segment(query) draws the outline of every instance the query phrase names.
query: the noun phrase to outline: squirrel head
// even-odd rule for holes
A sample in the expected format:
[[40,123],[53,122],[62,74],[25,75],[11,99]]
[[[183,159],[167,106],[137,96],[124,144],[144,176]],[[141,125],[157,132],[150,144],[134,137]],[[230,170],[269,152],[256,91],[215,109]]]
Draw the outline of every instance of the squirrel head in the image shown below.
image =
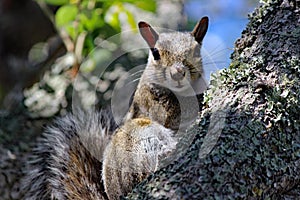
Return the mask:
[[208,17],[203,17],[194,28],[192,32],[171,32],[158,34],[147,22],[140,22],[138,24],[141,35],[147,43],[151,51],[148,62],[148,71],[146,71],[147,79],[154,83],[159,84],[170,89],[175,92],[181,92],[193,88],[193,91],[197,93],[202,93],[206,88],[206,83],[203,74],[202,60],[200,52],[202,41],[208,29]]

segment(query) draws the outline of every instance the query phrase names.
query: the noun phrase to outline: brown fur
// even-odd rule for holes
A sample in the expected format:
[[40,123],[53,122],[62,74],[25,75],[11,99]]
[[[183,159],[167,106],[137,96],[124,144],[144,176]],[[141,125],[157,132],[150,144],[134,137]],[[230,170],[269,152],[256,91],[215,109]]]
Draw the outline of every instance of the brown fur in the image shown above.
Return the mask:
[[[170,154],[175,149],[177,142],[175,134],[178,130],[184,131],[196,117],[199,110],[198,100],[196,96],[197,93],[202,93],[206,87],[206,83],[203,79],[203,71],[200,53],[201,41],[199,39],[205,35],[208,23],[207,18],[201,20],[202,24],[195,28],[194,33],[168,33],[159,35],[145,22],[140,22],[139,25],[141,34],[148,44],[152,54],[149,55],[148,63],[144,71],[133,98],[131,106],[122,126],[115,132],[110,143],[107,147],[104,154],[103,175],[105,190],[110,200],[118,199],[120,195],[124,195],[131,191],[135,185],[141,181],[152,172],[156,171],[161,160]],[[200,87],[194,87],[194,84],[204,84]]]
[[[135,118],[137,119],[128,120],[123,126],[118,129],[112,138],[111,142],[106,149],[103,166],[103,176],[105,189],[110,200],[111,199],[118,199],[120,195],[125,194],[131,191],[135,185],[144,179],[150,173],[156,171],[158,156],[171,151],[175,146],[175,142],[170,137],[173,133],[159,124],[147,118]],[[159,144],[161,141],[165,141],[165,143]]]
[[84,199],[91,200],[96,199],[103,200],[108,199],[105,193],[102,178],[102,168],[103,146],[106,146],[112,133],[116,129],[116,125],[110,112],[103,110],[99,112],[95,111],[89,112],[80,112],[76,115],[70,114],[62,118],[55,120],[52,125],[47,127],[42,138],[40,138],[36,148],[33,151],[32,156],[28,164],[27,174],[23,182],[23,186],[22,190],[25,195],[24,199],[28,200],[37,199],[57,199],[61,200],[68,199]]

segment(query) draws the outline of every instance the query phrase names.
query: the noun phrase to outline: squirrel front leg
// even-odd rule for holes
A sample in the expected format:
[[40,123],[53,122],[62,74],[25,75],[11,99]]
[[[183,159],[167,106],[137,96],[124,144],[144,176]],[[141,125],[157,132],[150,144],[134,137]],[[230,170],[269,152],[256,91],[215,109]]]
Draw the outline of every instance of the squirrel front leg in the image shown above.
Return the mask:
[[176,141],[171,130],[147,118],[137,118],[128,121],[121,127],[114,134],[110,143],[107,147],[104,154],[103,169],[103,178],[105,190],[110,200],[117,199],[122,195],[124,195],[131,191],[135,185],[141,181],[152,172],[156,171],[158,166],[159,160],[175,149]]

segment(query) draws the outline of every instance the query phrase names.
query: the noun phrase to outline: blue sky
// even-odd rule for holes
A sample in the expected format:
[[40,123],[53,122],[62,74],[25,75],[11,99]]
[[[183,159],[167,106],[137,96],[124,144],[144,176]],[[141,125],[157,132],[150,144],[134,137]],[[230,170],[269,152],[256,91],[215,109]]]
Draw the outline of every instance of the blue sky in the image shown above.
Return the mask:
[[210,22],[208,32],[204,40],[203,45],[202,52],[204,63],[206,70],[206,76],[208,79],[210,72],[214,71],[228,66],[230,62],[229,58],[234,46],[234,42],[240,37],[243,30],[248,22],[248,13],[251,13],[258,4],[258,0],[186,0],[185,3],[185,12],[187,15],[189,20],[194,21],[198,21],[201,17],[205,16],[209,16]]

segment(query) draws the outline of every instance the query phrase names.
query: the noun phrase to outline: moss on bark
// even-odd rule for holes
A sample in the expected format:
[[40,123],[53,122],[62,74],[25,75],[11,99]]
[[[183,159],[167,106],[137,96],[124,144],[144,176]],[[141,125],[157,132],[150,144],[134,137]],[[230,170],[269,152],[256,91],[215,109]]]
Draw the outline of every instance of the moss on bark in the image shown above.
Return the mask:
[[166,167],[153,174],[135,188],[133,192],[123,199],[263,199],[299,199],[300,191],[300,88],[300,0],[278,0],[266,1],[250,16],[249,22],[241,37],[236,43],[230,66],[216,74],[212,78],[210,88],[206,94],[205,100],[209,107],[204,110],[189,134],[195,134],[195,139],[185,155]]

